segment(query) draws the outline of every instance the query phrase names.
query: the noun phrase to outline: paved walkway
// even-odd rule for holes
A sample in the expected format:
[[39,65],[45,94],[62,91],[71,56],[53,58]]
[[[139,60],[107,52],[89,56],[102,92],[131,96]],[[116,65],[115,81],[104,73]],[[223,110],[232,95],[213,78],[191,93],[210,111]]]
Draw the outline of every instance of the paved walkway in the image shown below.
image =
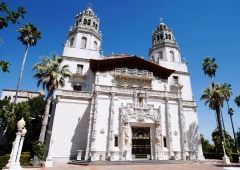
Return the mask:
[[[191,163],[177,163],[171,164],[173,163],[155,164],[146,164],[126,165],[90,165],[86,166],[78,165],[73,165],[62,163],[58,163],[53,166],[55,167],[47,168],[42,168],[42,170],[70,170],[68,169],[75,170],[79,169],[84,170],[162,170],[160,169],[169,170],[223,170],[224,166],[221,161],[217,160],[207,160],[200,163],[195,162]],[[231,166],[235,166],[235,170],[240,169],[240,164],[231,164]],[[226,166],[230,166],[230,165],[229,165]]]

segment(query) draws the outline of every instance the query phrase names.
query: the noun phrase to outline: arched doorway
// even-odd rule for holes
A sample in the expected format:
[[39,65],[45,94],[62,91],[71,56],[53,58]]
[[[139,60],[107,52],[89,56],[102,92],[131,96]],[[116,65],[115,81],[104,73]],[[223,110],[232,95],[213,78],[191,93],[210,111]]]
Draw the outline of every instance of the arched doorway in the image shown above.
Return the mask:
[[132,154],[135,155],[135,158],[148,158],[148,154],[150,157],[151,153],[150,138],[150,127],[132,127]]

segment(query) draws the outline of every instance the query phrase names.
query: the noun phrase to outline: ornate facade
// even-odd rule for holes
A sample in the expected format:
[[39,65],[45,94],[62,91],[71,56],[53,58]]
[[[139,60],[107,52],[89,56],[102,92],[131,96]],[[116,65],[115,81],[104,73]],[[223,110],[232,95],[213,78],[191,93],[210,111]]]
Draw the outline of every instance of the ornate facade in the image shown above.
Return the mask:
[[104,160],[116,161],[120,160],[149,159],[157,160],[186,159],[204,159],[201,146],[199,133],[197,113],[197,107],[192,94],[191,84],[186,62],[181,60],[180,52],[173,33],[164,23],[160,23],[152,35],[152,46],[149,51],[149,61],[136,56],[123,54],[117,55],[112,55],[105,57],[101,55],[101,48],[102,36],[99,30],[99,20],[91,8],[89,8],[76,16],[76,25],[69,30],[68,38],[64,48],[63,56],[65,57],[64,63],[69,65],[73,74],[71,78],[67,80],[66,86],[56,92],[56,97],[54,101],[49,129],[48,141],[51,145],[49,151],[54,160],[84,159],[93,161]]

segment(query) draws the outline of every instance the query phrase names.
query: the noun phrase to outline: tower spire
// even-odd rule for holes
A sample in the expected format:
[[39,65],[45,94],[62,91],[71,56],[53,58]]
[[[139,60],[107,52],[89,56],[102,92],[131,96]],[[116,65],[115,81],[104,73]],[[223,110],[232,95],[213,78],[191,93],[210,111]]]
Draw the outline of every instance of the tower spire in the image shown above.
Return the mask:
[[162,23],[163,19],[162,17],[158,18],[160,19],[160,23]]
[[91,9],[93,4],[91,2],[89,3],[88,4],[87,8],[90,9]]

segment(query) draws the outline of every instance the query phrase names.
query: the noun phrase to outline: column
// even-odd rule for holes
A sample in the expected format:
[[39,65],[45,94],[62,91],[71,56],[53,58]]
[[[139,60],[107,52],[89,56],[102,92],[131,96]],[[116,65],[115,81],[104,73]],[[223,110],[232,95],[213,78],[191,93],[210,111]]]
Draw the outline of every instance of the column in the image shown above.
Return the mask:
[[187,140],[185,124],[185,118],[183,113],[182,100],[180,97],[178,100],[178,110],[179,122],[180,132],[180,136],[181,152],[181,159],[184,160],[186,159],[186,144]]
[[169,99],[167,98],[165,98],[165,109],[166,123],[166,127],[169,143],[169,155],[170,159],[172,159],[173,153],[173,149],[172,136],[171,121],[171,115],[169,111]]
[[[110,105],[110,111],[109,124],[110,128],[109,126],[109,151],[113,153],[110,155],[112,155],[116,154],[112,152],[114,152],[114,131],[113,127],[114,115],[114,99],[115,93],[112,93]],[[111,158],[111,160],[115,160],[113,159]]]
[[92,141],[90,150],[91,154],[91,159],[92,161],[96,161],[97,160],[96,155],[95,141],[96,139],[96,131],[97,133],[96,125],[98,113],[98,97],[97,99],[98,93],[96,93],[95,96],[94,108],[93,113],[93,123],[92,128],[91,141],[91,143]]

